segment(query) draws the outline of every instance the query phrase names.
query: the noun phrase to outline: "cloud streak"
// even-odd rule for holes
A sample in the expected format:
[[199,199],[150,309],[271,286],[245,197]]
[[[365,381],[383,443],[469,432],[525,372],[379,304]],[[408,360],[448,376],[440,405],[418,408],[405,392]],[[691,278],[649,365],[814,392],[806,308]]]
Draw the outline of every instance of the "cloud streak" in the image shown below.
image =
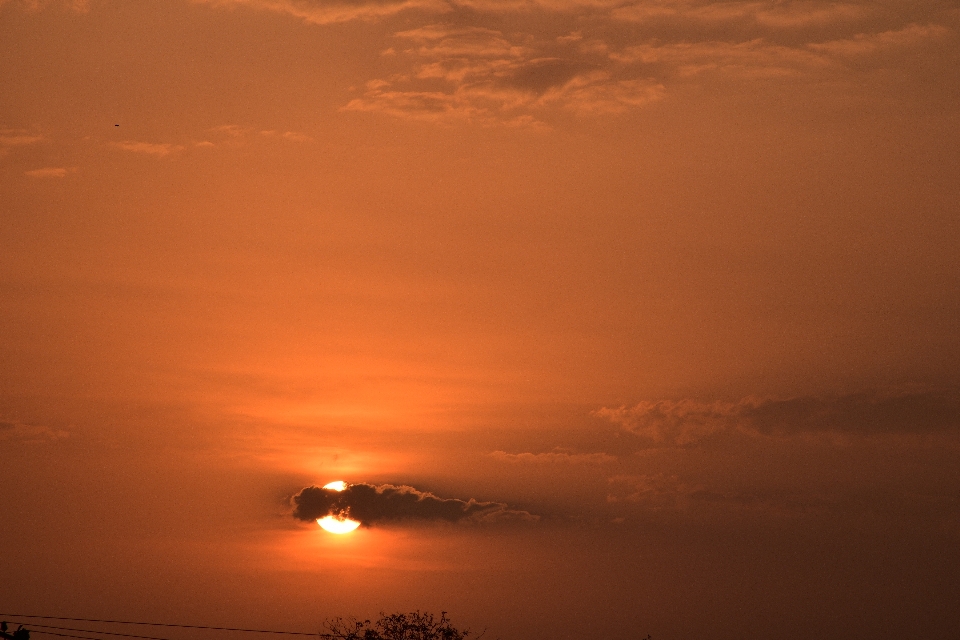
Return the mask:
[[69,437],[69,431],[58,429],[42,425],[29,424],[13,420],[0,420],[0,441],[16,441],[33,444],[54,442]]
[[29,177],[36,178],[63,178],[69,173],[76,171],[76,167],[45,167],[32,170],[25,171],[24,174]]
[[496,522],[533,522],[540,518],[526,511],[509,509],[506,504],[497,502],[481,502],[474,500],[447,499],[407,486],[359,484],[348,484],[342,491],[313,486],[305,487],[291,499],[294,507],[293,518],[304,521],[311,521],[328,515],[353,519],[365,525],[388,522],[409,521],[435,521],[489,523]]
[[123,141],[121,142],[113,143],[113,146],[121,150],[134,153],[146,155],[151,155],[159,158],[163,158],[173,153],[183,150],[184,146],[167,143],[154,143],[135,141]]
[[195,2],[209,4],[216,6],[243,6],[258,10],[281,14],[296,18],[310,24],[323,25],[362,20],[370,21],[384,18],[412,10],[419,10],[434,13],[442,13],[450,10],[450,4],[441,0],[382,0],[362,2],[326,2],[318,0],[195,0]]
[[0,146],[5,147],[9,147],[22,146],[34,144],[44,140],[43,136],[29,132],[25,130],[13,129],[0,129]]
[[826,432],[842,434],[867,435],[905,433],[929,433],[960,429],[960,399],[956,394],[927,392],[893,395],[871,394],[855,394],[833,397],[799,397],[784,399],[768,399],[746,398],[736,403],[724,402],[705,403],[693,400],[641,402],[632,407],[603,408],[594,413],[619,425],[624,429],[655,444],[666,446],[682,446],[694,444],[716,434],[739,432],[756,435],[781,436]]
[[498,450],[488,454],[493,458],[499,461],[514,464],[534,464],[538,465],[553,464],[605,464],[616,462],[617,458],[603,452],[577,454],[561,451],[538,453],[525,452],[513,454]]
[[659,474],[622,474],[608,478],[609,491],[606,499],[608,504],[623,507],[634,505],[648,513],[681,511],[702,513],[714,509],[741,514],[751,512],[784,517],[794,517],[838,507],[842,502],[841,498],[776,491],[718,491],[709,489],[699,483],[682,480],[675,475]]

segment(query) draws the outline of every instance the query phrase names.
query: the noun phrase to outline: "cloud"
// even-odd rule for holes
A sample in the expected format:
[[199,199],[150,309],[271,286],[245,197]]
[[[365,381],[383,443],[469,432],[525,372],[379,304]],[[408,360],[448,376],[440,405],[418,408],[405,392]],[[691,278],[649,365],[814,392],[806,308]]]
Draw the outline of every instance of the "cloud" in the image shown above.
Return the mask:
[[873,12],[873,6],[863,4],[828,2],[794,2],[792,3],[767,3],[754,14],[754,19],[760,24],[772,27],[787,28],[814,26],[823,26],[832,24],[859,21]]
[[250,130],[234,124],[226,124],[211,128],[209,131],[235,138],[245,136]]
[[809,49],[772,44],[760,38],[744,42],[711,41],[694,43],[646,44],[630,46],[610,54],[611,59],[627,65],[662,65],[661,73],[676,78],[687,78],[706,73],[715,73],[744,78],[765,78],[789,76],[810,75],[830,69],[835,65],[829,58]]
[[32,444],[54,442],[69,437],[69,431],[41,425],[29,424],[17,421],[10,421],[0,420],[0,441],[19,441]]
[[806,1],[798,2],[786,2],[772,1],[696,3],[681,1],[664,1],[625,4],[612,10],[610,15],[619,21],[646,22],[669,19],[677,21],[708,23],[744,23],[779,29],[790,29],[814,26],[824,26],[861,20],[875,10],[868,4]]
[[538,453],[536,454],[527,452],[512,454],[497,450],[489,454],[493,458],[501,462],[525,464],[604,464],[615,462],[617,458],[603,452],[579,454],[556,450],[551,452]]
[[829,41],[821,43],[812,43],[808,45],[812,50],[844,57],[860,57],[891,50],[915,47],[945,37],[950,31],[944,27],[936,24],[924,25],[912,24],[900,29],[871,34],[867,33],[857,34],[850,38]]
[[269,138],[276,137],[280,137],[288,141],[299,143],[313,141],[313,138],[303,133],[292,131],[286,131],[281,133],[276,130],[261,130],[259,135]]
[[553,102],[559,103],[565,108],[584,114],[622,113],[632,108],[640,107],[662,99],[665,90],[662,84],[652,79],[636,79],[614,80],[609,72],[597,72],[577,76],[561,87],[551,89],[540,98],[539,103],[546,104]]
[[408,11],[417,10],[433,13],[442,13],[450,11],[450,5],[442,0],[372,0],[353,2],[329,2],[322,0],[193,0],[197,2],[219,6],[244,6],[259,10],[287,15],[311,24],[323,25],[361,20],[377,20]]
[[165,157],[171,154],[184,149],[183,145],[176,145],[169,143],[153,143],[134,141],[123,141],[112,144],[117,148],[125,151],[142,154],[155,156],[161,158]]
[[10,148],[35,144],[44,140],[44,136],[20,129],[11,129],[0,129],[0,150],[4,150]]
[[76,167],[45,167],[32,170],[24,171],[25,175],[34,178],[64,178],[68,173],[76,171]]
[[300,520],[309,521],[329,515],[348,517],[367,525],[382,522],[409,520],[424,520],[458,522],[502,522],[507,521],[530,522],[540,519],[526,511],[512,510],[505,503],[440,498],[430,493],[420,491],[408,486],[358,484],[347,484],[343,492],[314,486],[306,487],[291,499],[294,506],[293,516]]
[[[62,0],[58,1],[48,0],[21,0],[18,2],[13,2],[12,4],[18,5],[28,12],[38,12],[51,5],[58,5],[78,13],[88,13],[90,9],[90,0]],[[0,1],[0,7],[6,2]]]
[[829,89],[862,87],[865,68],[872,66],[909,71],[883,80],[874,75],[871,80],[909,82],[920,55],[931,61],[947,61],[957,40],[948,14],[935,3],[916,3],[893,12],[876,3],[857,0],[754,0],[711,2],[680,0],[365,0],[195,0],[220,7],[245,6],[287,15],[318,25],[355,20],[392,20],[398,27],[381,46],[384,71],[340,108],[347,112],[379,113],[411,120],[542,127],[565,112],[585,119],[638,111],[665,98],[676,85],[728,81],[766,83],[779,78],[829,85]]
[[515,33],[508,35],[498,30],[482,27],[456,27],[434,24],[395,33],[395,38],[407,44],[398,54],[413,66],[409,72],[369,81],[364,95],[345,105],[344,110],[383,112],[398,117],[426,120],[457,119],[492,124],[542,124],[542,116],[549,108],[558,108],[584,115],[619,113],[659,100],[663,94],[663,86],[654,79],[602,68],[614,64],[602,51],[586,55],[578,37],[563,36],[539,38],[531,34]]
[[789,517],[793,517],[838,506],[838,499],[830,500],[820,496],[794,494],[787,492],[756,491],[752,492],[737,491],[727,492],[708,489],[702,484],[685,481],[675,475],[659,474],[622,474],[608,478],[609,491],[606,503],[623,506],[636,505],[648,512],[664,512],[694,510],[702,513],[712,508],[742,513],[752,512]]
[[696,491],[702,490],[702,486],[683,482],[675,475],[666,475],[662,473],[656,474],[618,474],[607,479],[610,488],[607,498],[607,503],[642,503],[649,508],[678,508],[685,499]]
[[287,131],[282,134],[283,138],[289,141],[294,142],[309,142],[313,140],[313,138],[305,134],[297,132],[291,131]]
[[666,446],[682,446],[694,444],[716,434],[738,432],[759,435],[794,435],[813,432],[863,435],[905,433],[930,433],[960,428],[960,396],[948,393],[923,392],[894,395],[872,394],[855,394],[833,397],[800,397],[785,399],[766,399],[746,398],[736,403],[723,402],[705,403],[693,400],[641,402],[632,407],[602,408],[596,414],[653,443]]

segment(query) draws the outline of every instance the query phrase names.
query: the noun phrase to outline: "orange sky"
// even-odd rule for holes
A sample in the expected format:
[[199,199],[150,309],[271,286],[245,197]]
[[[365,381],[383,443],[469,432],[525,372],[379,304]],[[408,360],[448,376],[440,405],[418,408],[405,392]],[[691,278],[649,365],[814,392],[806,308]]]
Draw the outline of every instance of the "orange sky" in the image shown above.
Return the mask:
[[[4,611],[316,630],[327,617],[426,608],[499,638],[796,638],[955,637],[960,525],[960,13],[954,2],[427,0],[0,0],[0,514],[0,602]],[[386,522],[337,539],[291,517],[290,496],[334,479],[414,487],[441,497],[496,502],[540,517],[524,523]]]

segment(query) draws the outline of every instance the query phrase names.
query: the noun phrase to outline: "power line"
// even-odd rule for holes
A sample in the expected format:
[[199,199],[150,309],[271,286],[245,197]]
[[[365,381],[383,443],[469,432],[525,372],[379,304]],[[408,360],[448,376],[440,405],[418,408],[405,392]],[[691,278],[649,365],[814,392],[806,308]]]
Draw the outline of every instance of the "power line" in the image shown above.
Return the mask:
[[[148,622],[77,618],[33,615],[0,613],[0,617],[15,618],[32,618],[48,620],[77,621],[99,623],[137,625],[161,627],[242,632],[287,635],[310,636],[319,636],[319,633],[314,633],[272,630],[237,628],[196,625],[188,625],[169,623]],[[100,632],[88,631],[93,634]]]
[[[161,638],[149,636],[135,635],[116,632],[86,629],[72,628],[34,623],[29,623],[32,632],[35,628],[52,629],[62,631],[69,631],[89,633],[99,635],[106,635],[137,639],[142,640],[169,640],[166,638]],[[45,631],[35,631],[38,633],[48,633]],[[18,621],[13,621],[14,624],[22,624]]]
[[[39,630],[35,630],[31,629],[31,634],[43,634],[56,636],[68,638],[73,638],[83,640],[102,640],[94,637],[86,636],[82,636],[69,634],[65,634],[49,631]],[[93,633],[98,633],[96,632],[90,632]]]

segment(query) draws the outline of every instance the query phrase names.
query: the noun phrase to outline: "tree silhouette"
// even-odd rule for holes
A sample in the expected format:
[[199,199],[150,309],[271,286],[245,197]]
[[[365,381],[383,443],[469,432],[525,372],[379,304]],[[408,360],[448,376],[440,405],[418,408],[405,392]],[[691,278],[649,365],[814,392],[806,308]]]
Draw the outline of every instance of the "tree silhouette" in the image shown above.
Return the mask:
[[442,612],[438,620],[433,614],[416,611],[411,613],[381,614],[380,618],[373,622],[369,620],[360,621],[353,619],[335,618],[325,623],[326,632],[319,635],[325,640],[463,640],[470,634],[468,630],[460,630],[452,626],[445,612]]

